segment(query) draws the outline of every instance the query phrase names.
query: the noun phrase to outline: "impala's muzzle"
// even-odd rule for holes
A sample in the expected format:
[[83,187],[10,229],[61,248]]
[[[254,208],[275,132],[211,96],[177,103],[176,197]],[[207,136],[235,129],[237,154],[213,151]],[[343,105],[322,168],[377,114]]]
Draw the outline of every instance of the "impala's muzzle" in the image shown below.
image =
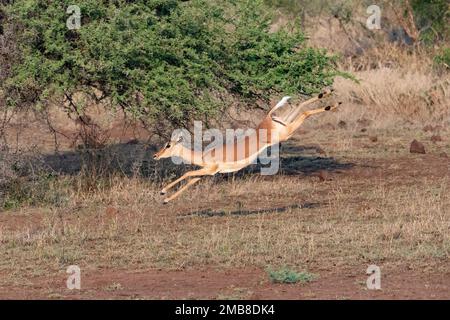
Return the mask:
[[160,160],[160,153],[162,152],[157,152],[153,155],[153,159],[156,160]]

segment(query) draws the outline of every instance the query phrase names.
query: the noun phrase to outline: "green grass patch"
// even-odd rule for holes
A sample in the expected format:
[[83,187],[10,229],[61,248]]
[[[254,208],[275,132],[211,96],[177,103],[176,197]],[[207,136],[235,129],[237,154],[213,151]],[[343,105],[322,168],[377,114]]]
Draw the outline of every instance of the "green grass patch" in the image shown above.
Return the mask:
[[279,270],[270,270],[268,271],[271,282],[276,283],[280,283],[291,284],[300,282],[301,283],[308,283],[314,281],[318,277],[312,273],[306,272],[298,272],[294,270],[287,268],[283,268]]

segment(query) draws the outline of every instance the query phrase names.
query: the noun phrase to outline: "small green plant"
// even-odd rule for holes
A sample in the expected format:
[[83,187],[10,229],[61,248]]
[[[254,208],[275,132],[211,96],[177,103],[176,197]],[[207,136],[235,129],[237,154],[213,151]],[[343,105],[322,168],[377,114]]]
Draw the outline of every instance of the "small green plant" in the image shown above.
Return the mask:
[[443,67],[447,69],[450,69],[450,48],[445,48],[442,52],[442,53],[435,56],[434,61],[435,65],[439,68]]
[[270,279],[273,283],[299,283],[297,282],[304,283],[308,283],[316,279],[318,277],[312,273],[306,272],[300,272],[300,273],[286,267],[279,270],[272,270],[268,271]]

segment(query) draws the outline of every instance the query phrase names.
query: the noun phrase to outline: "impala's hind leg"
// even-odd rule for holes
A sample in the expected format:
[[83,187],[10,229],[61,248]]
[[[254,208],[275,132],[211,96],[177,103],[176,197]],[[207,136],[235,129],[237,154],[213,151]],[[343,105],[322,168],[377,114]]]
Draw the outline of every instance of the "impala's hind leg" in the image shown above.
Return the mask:
[[297,129],[301,126],[306,119],[312,115],[320,113],[327,111],[331,111],[336,109],[341,103],[340,101],[340,103],[329,106],[316,109],[304,112],[293,121],[287,125],[288,137],[288,138],[292,136]]
[[182,193],[188,188],[200,180],[202,179],[200,178],[193,178],[189,180],[186,185],[181,188],[175,193],[171,196],[165,199],[164,200],[164,204],[166,204],[171,201],[177,197]]
[[334,92],[334,89],[326,89],[321,93],[317,96],[310,99],[301,103],[297,106],[296,106],[294,110],[290,112],[287,116],[282,117],[282,118],[286,123],[290,123],[296,118],[297,118],[300,111],[304,106],[311,104],[320,100],[330,95]]

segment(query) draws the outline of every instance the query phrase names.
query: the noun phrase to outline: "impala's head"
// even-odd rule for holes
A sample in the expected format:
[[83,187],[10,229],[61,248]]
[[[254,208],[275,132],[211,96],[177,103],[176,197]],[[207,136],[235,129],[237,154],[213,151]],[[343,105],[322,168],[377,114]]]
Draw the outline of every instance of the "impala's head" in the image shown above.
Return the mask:
[[171,141],[165,144],[163,148],[159,151],[154,154],[153,159],[158,160],[164,158],[168,158],[174,156],[179,156],[181,153],[182,149],[182,145],[183,135],[179,134],[172,137]]

